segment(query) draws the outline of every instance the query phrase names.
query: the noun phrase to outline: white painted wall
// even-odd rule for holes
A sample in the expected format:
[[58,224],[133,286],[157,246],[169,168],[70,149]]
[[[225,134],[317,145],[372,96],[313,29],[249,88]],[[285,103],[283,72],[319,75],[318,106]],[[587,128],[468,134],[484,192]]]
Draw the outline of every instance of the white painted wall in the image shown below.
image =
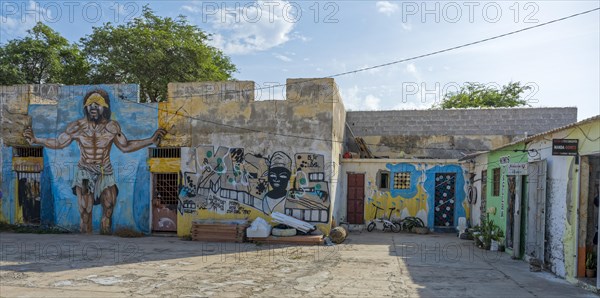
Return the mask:
[[473,185],[476,189],[477,197],[476,203],[471,205],[471,222],[472,226],[476,226],[481,224],[481,209],[482,199],[484,195],[482,192],[482,185],[486,182],[481,180],[482,178],[482,171],[486,170],[488,161],[487,154],[481,154],[474,159],[475,164],[474,169],[475,176]]
[[[566,275],[564,239],[567,231],[567,199],[571,190],[571,185],[573,177],[568,177],[571,171],[571,167],[575,166],[573,157],[561,156],[552,156],[551,145],[552,141],[544,140],[531,142],[527,148],[533,149],[537,149],[539,153],[539,159],[543,160],[547,160],[546,223],[546,231],[545,236],[546,242],[545,249],[545,253],[549,258],[549,262],[551,266],[551,270],[557,275],[564,278]],[[530,161],[538,157],[530,158]]]

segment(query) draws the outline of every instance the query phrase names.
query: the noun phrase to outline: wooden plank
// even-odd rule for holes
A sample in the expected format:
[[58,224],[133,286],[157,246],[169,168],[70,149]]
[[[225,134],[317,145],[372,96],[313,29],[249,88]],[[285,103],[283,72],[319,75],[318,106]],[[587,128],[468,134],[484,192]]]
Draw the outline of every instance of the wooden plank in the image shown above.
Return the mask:
[[191,232],[192,240],[196,241],[217,242],[237,242],[239,243],[244,242],[245,236],[245,229],[250,225],[246,222],[241,224],[235,223],[221,223],[209,222],[209,223],[193,222]]

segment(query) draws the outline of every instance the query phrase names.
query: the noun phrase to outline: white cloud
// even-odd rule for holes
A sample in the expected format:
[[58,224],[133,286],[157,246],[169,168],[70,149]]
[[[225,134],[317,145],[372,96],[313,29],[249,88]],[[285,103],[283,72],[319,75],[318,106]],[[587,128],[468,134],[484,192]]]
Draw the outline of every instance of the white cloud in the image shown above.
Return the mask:
[[418,101],[408,101],[404,102],[401,101],[393,106],[392,106],[391,110],[413,110],[426,109],[428,108],[432,105],[425,102],[425,103]]
[[356,85],[352,87],[347,89],[340,89],[341,96],[345,106],[349,110],[380,110],[381,99],[373,94],[367,94],[363,96],[361,91]]
[[298,32],[294,32],[292,33],[293,39],[295,39],[300,40],[304,42],[307,42],[311,40],[311,38],[303,35]]
[[379,12],[389,16],[396,12],[399,8],[400,7],[396,4],[392,3],[388,1],[377,1],[376,3],[376,7],[378,11]]
[[377,110],[381,107],[380,106],[381,99],[371,94],[368,94],[365,99],[364,104],[367,110]]
[[[27,34],[27,30],[32,29],[38,21],[53,20],[57,18],[52,12],[51,10],[44,9],[41,4],[30,0],[26,9],[28,13],[21,12],[21,6],[18,7],[16,13],[12,16],[6,15],[6,10],[4,15],[0,16],[0,37],[1,35],[0,41],[6,41],[17,38],[23,37]],[[4,9],[8,9],[7,5]],[[25,18],[21,18],[23,14]]]
[[412,31],[412,24],[408,23],[401,23],[401,27],[406,31]]
[[[214,31],[213,38],[210,44],[221,49],[228,55],[237,54],[243,55],[266,50],[282,45],[291,40],[296,39],[304,41],[310,40],[297,32],[293,32],[295,25],[293,21],[293,16],[289,16],[290,10],[283,11],[285,6],[290,4],[286,1],[260,1],[254,2],[254,5],[247,5],[235,8],[231,7],[216,10],[216,12],[202,16],[211,24]],[[181,8],[190,12],[197,11],[198,7],[186,5]]]
[[200,7],[187,5],[184,5],[180,8],[182,9],[189,12],[194,13],[200,13],[202,12]]
[[274,57],[282,61],[286,62],[290,62],[293,60],[287,56],[280,54],[274,54]]

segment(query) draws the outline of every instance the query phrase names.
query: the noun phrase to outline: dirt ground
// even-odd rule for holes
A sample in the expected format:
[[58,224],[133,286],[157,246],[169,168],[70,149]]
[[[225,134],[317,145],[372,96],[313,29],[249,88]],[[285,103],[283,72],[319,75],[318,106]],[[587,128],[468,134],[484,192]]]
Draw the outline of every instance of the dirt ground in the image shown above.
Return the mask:
[[174,237],[123,238],[97,235],[49,235],[0,233],[1,252],[0,269],[0,297],[56,297],[179,296],[204,297],[208,296],[231,297],[265,296],[306,297],[346,297],[350,296],[395,297],[598,297],[592,293],[572,285],[546,272],[537,273],[529,272],[527,263],[511,260],[507,254],[487,252],[474,247],[472,241],[460,240],[453,235],[443,234],[420,235],[403,233],[353,232],[344,244],[333,246],[284,246],[224,243],[205,243],[181,240]]

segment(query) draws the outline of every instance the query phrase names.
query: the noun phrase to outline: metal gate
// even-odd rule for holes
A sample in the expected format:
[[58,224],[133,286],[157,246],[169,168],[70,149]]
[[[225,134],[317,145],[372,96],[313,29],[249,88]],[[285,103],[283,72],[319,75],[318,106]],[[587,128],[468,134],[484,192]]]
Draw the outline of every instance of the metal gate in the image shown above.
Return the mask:
[[348,174],[347,203],[347,219],[350,224],[364,224],[364,174]]
[[543,262],[544,261],[545,237],[545,224],[546,202],[546,177],[547,169],[546,160],[533,162],[528,164],[528,186],[527,221],[525,252],[528,257],[536,258]]
[[178,173],[153,173],[152,182],[153,180],[152,197],[152,231],[173,232],[177,232],[177,217],[178,195]]
[[455,193],[456,177],[456,173],[437,173],[435,176],[435,190],[434,203],[435,207],[434,226],[443,227],[447,227],[454,226]]
[[20,214],[22,215],[23,223],[30,224],[39,225],[41,221],[40,219],[41,201],[40,183],[41,173],[39,172],[23,172],[17,171],[17,181],[18,203]]

